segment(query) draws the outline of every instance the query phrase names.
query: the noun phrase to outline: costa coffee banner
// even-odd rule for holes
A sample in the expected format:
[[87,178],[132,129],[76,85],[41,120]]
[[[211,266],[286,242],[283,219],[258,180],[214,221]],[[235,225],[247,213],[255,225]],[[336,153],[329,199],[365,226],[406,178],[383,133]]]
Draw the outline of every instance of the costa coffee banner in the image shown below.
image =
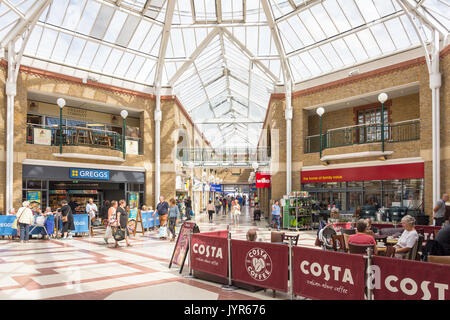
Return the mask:
[[287,292],[289,251],[287,245],[275,244],[237,240],[231,240],[232,268],[232,279],[241,282],[261,287],[273,289],[279,291]]
[[371,275],[370,280],[373,287],[374,296],[375,300],[450,300],[450,265],[432,263],[382,257],[378,256],[374,256],[371,268]]
[[271,175],[269,174],[256,173],[256,175],[255,179],[256,183],[255,184],[256,188],[270,188],[271,184]]
[[293,282],[294,294],[312,299],[331,300],[364,300],[364,295],[365,283],[364,279],[365,269],[365,261],[362,255],[347,254],[321,250],[298,247],[293,247]]
[[359,167],[345,168],[321,170],[301,171],[301,183],[337,182],[346,181],[361,181],[382,180],[403,179],[424,178],[424,163],[412,163],[410,164],[402,164],[377,166]]
[[227,277],[228,253],[228,243],[226,238],[215,237],[210,235],[197,234],[193,234],[191,240],[191,255],[192,261],[191,263],[192,269],[224,277]]

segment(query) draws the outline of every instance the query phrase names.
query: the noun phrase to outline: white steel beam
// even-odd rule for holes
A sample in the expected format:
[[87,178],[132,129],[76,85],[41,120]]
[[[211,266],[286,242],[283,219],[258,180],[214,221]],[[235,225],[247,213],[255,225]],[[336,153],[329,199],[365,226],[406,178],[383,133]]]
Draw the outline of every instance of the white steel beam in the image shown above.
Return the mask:
[[[422,23],[426,25],[431,29],[435,29],[441,33],[444,36],[448,35],[449,32],[445,26],[441,24],[438,20],[433,17],[425,7],[420,4],[415,5],[417,6],[412,5],[409,1],[403,0],[397,0],[397,1],[400,5],[400,2],[410,10]],[[420,7],[424,12],[419,11]]]
[[174,84],[183,73],[191,66],[194,61],[213,39],[215,36],[219,34],[219,28],[214,28],[200,44],[194,51],[189,58],[176,72],[168,82],[169,87],[173,87]]
[[238,119],[240,120],[229,118],[217,118],[213,119],[203,119],[195,120],[194,123],[197,124],[231,124],[238,123],[247,124],[251,124],[264,123],[264,121],[249,118],[247,119]]

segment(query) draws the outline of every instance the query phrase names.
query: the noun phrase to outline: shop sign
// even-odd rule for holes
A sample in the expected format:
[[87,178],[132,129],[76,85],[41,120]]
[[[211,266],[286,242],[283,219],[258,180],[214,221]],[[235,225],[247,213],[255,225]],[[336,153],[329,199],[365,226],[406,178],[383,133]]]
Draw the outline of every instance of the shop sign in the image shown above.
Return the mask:
[[189,191],[189,180],[186,180],[184,184],[185,191]]
[[80,168],[70,168],[70,178],[75,179],[83,179],[104,180],[109,180],[110,176],[110,171],[108,170],[86,169]]
[[47,129],[39,128],[33,128],[33,143],[39,145],[51,145],[51,130]]
[[330,182],[353,181],[391,180],[398,179],[413,179],[424,178],[424,163],[412,163],[408,164],[401,164],[376,166],[360,167],[344,168],[320,170],[301,171],[301,183],[315,183]]
[[237,240],[231,240],[232,268],[232,279],[241,282],[265,288],[273,289],[279,291],[287,292],[289,251],[288,245],[275,244]]
[[294,294],[314,299],[329,300],[364,300],[365,283],[364,279],[365,271],[365,260],[362,255],[349,254],[299,247],[293,247],[293,282]]
[[256,188],[270,188],[271,186],[271,175],[269,174],[256,173],[256,179],[255,177],[256,182],[255,184]]
[[217,185],[211,184],[210,187],[210,191],[213,192],[222,192],[222,185]]
[[140,153],[138,152],[139,146],[139,142],[136,140],[126,140],[126,154],[132,154],[137,155]]
[[450,265],[432,263],[409,260],[388,258],[386,257],[374,256],[372,265],[370,271],[371,271],[370,284],[372,286],[375,300],[450,300],[450,269]]
[[193,233],[191,246],[192,250],[191,254],[192,260],[192,269],[224,277],[227,277],[228,257],[228,241],[226,237],[217,237],[212,235],[194,234]]
[[189,247],[189,234],[194,232],[196,225],[194,222],[184,222],[181,227],[173,253],[169,264],[169,268],[174,264],[180,266],[180,273],[182,272],[185,261]]

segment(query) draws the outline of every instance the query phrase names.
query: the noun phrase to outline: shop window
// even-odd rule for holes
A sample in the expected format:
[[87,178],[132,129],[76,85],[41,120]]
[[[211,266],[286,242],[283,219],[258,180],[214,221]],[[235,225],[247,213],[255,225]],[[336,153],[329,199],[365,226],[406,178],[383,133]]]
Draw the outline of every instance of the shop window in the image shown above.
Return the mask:
[[347,192],[348,206],[348,211],[352,212],[356,211],[357,206],[358,207],[361,207],[363,202],[362,203],[363,193],[360,191],[350,191],[352,192]]
[[27,123],[30,124],[34,124],[38,125],[42,124],[42,116],[38,115],[27,114]]
[[[355,124],[359,125],[358,129],[358,142],[361,143],[372,142],[381,140],[381,126],[378,124],[381,124],[381,106],[378,102],[377,104],[373,104],[354,108],[355,116]],[[392,105],[392,101],[390,100],[385,103],[384,108],[384,123],[386,124],[390,123],[390,106]],[[388,139],[389,135],[389,130],[385,130],[385,139]]]
[[381,206],[381,181],[365,181],[364,184],[364,206],[369,206],[376,210]]
[[361,181],[349,181],[347,184],[348,188],[362,188],[363,186],[363,182]]
[[[49,126],[55,126],[53,127],[59,126],[59,120],[61,119],[52,117],[46,117],[46,125]],[[65,125],[66,123],[66,121],[63,117],[62,121],[62,125]]]

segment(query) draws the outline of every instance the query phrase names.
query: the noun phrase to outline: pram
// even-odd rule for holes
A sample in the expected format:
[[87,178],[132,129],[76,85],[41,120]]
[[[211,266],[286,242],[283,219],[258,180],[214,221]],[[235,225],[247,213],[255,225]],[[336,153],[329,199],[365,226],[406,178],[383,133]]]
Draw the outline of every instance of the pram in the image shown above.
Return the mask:
[[323,249],[325,250],[329,250],[333,249],[332,240],[333,235],[337,234],[332,225],[328,225],[321,229],[318,234],[318,238],[321,243]]

